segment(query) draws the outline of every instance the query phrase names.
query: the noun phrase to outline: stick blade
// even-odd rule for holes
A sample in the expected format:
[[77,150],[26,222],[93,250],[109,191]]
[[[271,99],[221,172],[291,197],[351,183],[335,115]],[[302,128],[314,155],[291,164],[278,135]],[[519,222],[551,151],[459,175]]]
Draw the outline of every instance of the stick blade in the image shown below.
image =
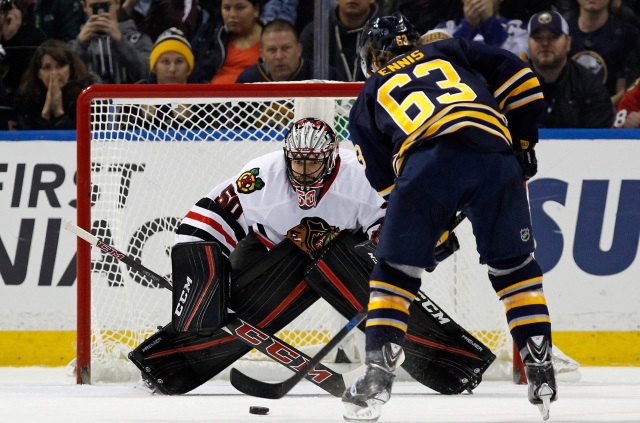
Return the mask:
[[264,390],[263,387],[255,383],[256,380],[246,375],[236,368],[232,368],[230,372],[230,379],[231,385],[239,391],[243,393],[251,396],[269,399],[280,399],[299,381],[295,380],[290,386],[286,383],[287,381],[276,383],[271,385],[271,389]]

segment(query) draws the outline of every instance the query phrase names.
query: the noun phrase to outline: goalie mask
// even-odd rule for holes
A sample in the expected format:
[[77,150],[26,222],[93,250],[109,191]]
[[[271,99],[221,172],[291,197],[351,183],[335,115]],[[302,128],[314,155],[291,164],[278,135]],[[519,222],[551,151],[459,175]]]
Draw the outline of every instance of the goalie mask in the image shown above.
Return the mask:
[[313,118],[303,118],[293,123],[285,137],[284,152],[288,176],[291,184],[296,192],[299,206],[303,209],[309,209],[315,207],[319,201],[325,186],[331,179],[337,168],[339,160],[338,151],[338,142],[335,132],[326,122]]
[[367,78],[371,76],[374,72],[373,67],[374,63],[380,63],[382,66],[394,57],[412,50],[416,45],[419,39],[419,35],[414,29],[413,25],[401,13],[397,12],[393,15],[380,17],[370,20],[363,30],[360,40],[359,47],[360,62],[362,71]]

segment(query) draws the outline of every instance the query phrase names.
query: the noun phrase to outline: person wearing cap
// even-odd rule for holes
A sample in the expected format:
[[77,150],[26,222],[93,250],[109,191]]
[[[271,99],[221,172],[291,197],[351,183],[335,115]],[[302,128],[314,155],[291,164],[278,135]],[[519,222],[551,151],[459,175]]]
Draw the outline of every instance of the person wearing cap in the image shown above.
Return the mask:
[[151,73],[148,83],[169,84],[186,84],[194,68],[194,56],[189,42],[182,31],[174,27],[166,30],[159,36],[155,43],[150,55],[150,69]]
[[568,57],[571,46],[571,39],[567,22],[558,12],[544,11],[533,15],[530,19],[527,28],[529,35],[529,62],[540,82],[546,105],[545,112],[540,126],[548,128],[603,128],[610,127],[613,117],[613,107],[607,89],[597,77],[588,70]]
[[[150,76],[146,79],[138,81],[138,83],[157,84],[187,84],[195,64],[194,56],[189,42],[182,31],[174,27],[166,30],[158,37],[150,54],[149,63]],[[164,104],[160,105],[148,104],[128,106],[123,114],[123,126],[142,127],[148,129],[153,128],[164,129],[168,128],[177,129],[190,129],[194,127],[198,119],[193,119],[194,112],[188,104]]]

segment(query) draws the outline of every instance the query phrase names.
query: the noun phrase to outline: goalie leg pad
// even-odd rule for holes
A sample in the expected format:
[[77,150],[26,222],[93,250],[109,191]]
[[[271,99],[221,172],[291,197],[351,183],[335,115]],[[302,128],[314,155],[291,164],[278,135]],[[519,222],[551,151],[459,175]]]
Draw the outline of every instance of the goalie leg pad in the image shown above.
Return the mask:
[[[142,372],[146,379],[152,383],[163,393],[173,395],[189,392],[212,378],[252,349],[221,328],[207,334],[177,332],[170,323],[144,342],[129,354],[129,358]],[[319,297],[304,281],[304,271],[312,260],[295,246],[291,245],[282,247],[292,254],[281,260],[271,263],[271,252],[255,265],[264,270],[254,281],[246,284],[231,296],[230,305],[240,317],[260,328],[272,333],[281,329],[293,320],[316,301]],[[283,309],[277,314],[272,312],[279,307]]]
[[230,271],[228,259],[223,256],[218,244],[210,242],[195,242],[175,245],[172,250],[173,296],[173,307],[172,322],[175,329],[180,332],[209,332],[222,327],[226,324],[227,312],[226,302]]
[[[457,394],[476,387],[481,381],[482,375],[495,359],[495,355],[481,342],[459,325],[420,290],[409,308],[410,315],[407,333],[403,345],[406,357],[402,367],[417,381],[434,390],[443,394]],[[358,243],[363,241],[348,231],[342,231],[332,243],[322,251],[305,273],[305,279],[314,290],[346,318],[350,318],[369,301],[369,274],[375,263],[374,248],[361,248],[369,243]],[[359,325],[360,329],[364,331],[364,325]],[[360,248],[354,248],[358,244]]]

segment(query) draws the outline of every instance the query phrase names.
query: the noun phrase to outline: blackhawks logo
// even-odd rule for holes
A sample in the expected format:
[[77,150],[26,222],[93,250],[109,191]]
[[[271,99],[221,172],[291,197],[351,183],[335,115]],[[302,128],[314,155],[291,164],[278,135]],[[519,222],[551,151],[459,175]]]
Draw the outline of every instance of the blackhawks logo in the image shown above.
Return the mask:
[[326,221],[319,217],[306,217],[301,220],[301,223],[290,229],[287,233],[287,237],[292,241],[301,249],[313,257],[325,246],[335,239],[340,230],[338,227],[329,225]]
[[249,194],[257,190],[261,190],[265,185],[264,181],[258,177],[259,172],[259,168],[254,168],[241,174],[236,183],[237,188],[239,193]]

